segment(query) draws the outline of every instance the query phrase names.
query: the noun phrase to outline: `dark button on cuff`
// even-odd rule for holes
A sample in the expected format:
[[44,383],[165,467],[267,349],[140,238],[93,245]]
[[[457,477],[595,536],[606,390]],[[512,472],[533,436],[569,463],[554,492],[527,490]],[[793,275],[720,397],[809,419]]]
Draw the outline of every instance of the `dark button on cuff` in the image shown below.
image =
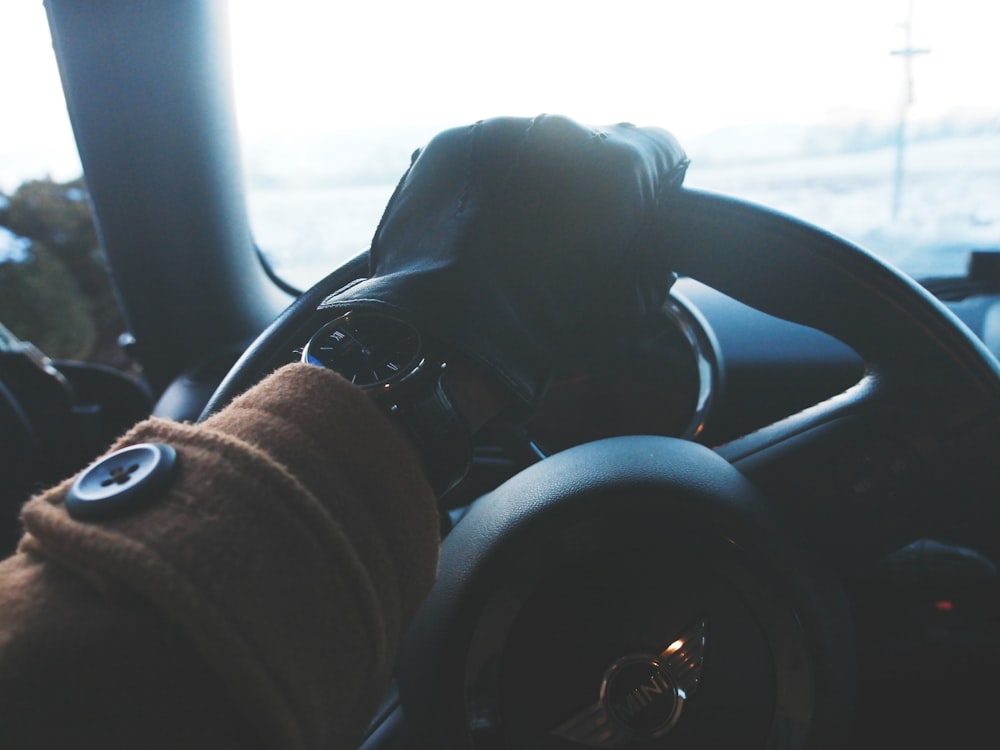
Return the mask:
[[79,520],[97,520],[115,517],[137,509],[157,498],[170,481],[177,463],[177,452],[169,445],[158,443],[143,443],[124,448],[105,457],[88,468],[77,478],[67,495],[65,505],[70,515]]

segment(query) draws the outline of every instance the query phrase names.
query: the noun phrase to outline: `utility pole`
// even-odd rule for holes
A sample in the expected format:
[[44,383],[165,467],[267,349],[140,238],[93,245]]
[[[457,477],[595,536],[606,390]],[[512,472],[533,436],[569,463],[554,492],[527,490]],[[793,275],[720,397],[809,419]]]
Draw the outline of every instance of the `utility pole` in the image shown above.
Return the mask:
[[904,170],[904,163],[906,140],[906,129],[909,110],[914,100],[913,66],[912,61],[915,56],[929,54],[930,48],[914,48],[912,42],[913,15],[914,1],[909,0],[907,20],[900,25],[904,31],[904,44],[902,48],[890,51],[890,55],[902,57],[904,64],[904,86],[900,104],[899,116],[896,137],[896,152],[892,212],[893,221],[897,221],[901,205]]

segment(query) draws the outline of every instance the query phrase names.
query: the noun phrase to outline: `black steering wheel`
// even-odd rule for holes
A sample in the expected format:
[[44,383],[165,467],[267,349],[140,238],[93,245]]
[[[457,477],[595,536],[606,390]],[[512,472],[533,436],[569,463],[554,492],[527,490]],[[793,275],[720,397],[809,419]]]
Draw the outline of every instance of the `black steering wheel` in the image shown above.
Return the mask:
[[[844,747],[851,727],[856,645],[841,576],[949,518],[975,513],[991,517],[983,535],[997,530],[992,506],[1000,490],[992,462],[1000,453],[1000,365],[952,314],[912,281],[857,247],[807,224],[742,201],[685,188],[668,207],[669,246],[675,269],[762,311],[825,331],[852,347],[865,361],[866,374],[857,385],[827,401],[715,449],[679,439],[637,436],[591,442],[547,457],[477,501],[443,542],[439,579],[404,639],[397,672],[407,728],[424,748]],[[241,358],[205,409],[210,414],[286,359],[291,342],[306,340],[317,326],[316,307],[327,295],[368,271],[363,253],[298,299]]]

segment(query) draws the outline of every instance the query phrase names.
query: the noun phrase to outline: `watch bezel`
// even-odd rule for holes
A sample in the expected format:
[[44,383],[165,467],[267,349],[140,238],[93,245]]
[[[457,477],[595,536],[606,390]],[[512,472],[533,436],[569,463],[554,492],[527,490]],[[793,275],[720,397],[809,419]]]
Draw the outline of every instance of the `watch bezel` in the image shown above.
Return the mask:
[[[353,383],[381,405],[409,433],[421,455],[429,483],[439,498],[451,490],[464,478],[471,464],[471,436],[468,423],[457,407],[447,383],[447,366],[445,360],[428,351],[427,340],[414,325],[390,314],[362,309],[350,309],[342,314],[329,320],[313,333],[302,350],[301,361],[314,366],[326,367],[345,377],[344,371],[332,365],[334,357],[326,355],[322,358],[313,354],[312,347],[332,328],[343,328],[358,318],[381,319],[404,331],[405,335],[415,337],[415,345],[408,346],[414,352],[399,370],[390,377],[372,382]],[[363,350],[368,340],[355,338],[356,329],[348,328],[347,333]],[[377,365],[370,372],[377,377]]]
[[[302,350],[301,361],[308,364],[325,367],[337,372],[358,387],[380,398],[395,395],[415,382],[420,381],[425,373],[434,368],[425,351],[425,340],[417,328],[405,320],[379,312],[360,310],[351,310],[328,321],[312,334]],[[405,329],[406,335],[414,337],[416,344],[412,346],[413,352],[399,367],[398,371],[386,377],[380,377],[376,371],[371,370],[376,379],[359,382],[357,376],[352,377],[350,372],[337,367],[314,353],[314,347],[330,330],[347,328],[352,339],[358,333],[355,327],[357,320],[376,320],[387,322],[398,329]],[[369,339],[364,338],[362,345],[371,343]]]

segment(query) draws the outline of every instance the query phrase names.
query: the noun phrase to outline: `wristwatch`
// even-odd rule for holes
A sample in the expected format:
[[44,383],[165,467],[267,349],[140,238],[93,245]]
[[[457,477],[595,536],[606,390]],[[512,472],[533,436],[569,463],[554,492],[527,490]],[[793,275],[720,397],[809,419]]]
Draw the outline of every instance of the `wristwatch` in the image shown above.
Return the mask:
[[443,358],[434,355],[417,329],[407,322],[380,312],[352,310],[326,323],[309,340],[302,352],[302,362],[330,368],[367,392],[393,416],[407,431],[419,450],[431,485],[439,498],[460,482],[467,472],[471,462],[471,435],[469,426],[457,407],[447,383],[447,365]]

